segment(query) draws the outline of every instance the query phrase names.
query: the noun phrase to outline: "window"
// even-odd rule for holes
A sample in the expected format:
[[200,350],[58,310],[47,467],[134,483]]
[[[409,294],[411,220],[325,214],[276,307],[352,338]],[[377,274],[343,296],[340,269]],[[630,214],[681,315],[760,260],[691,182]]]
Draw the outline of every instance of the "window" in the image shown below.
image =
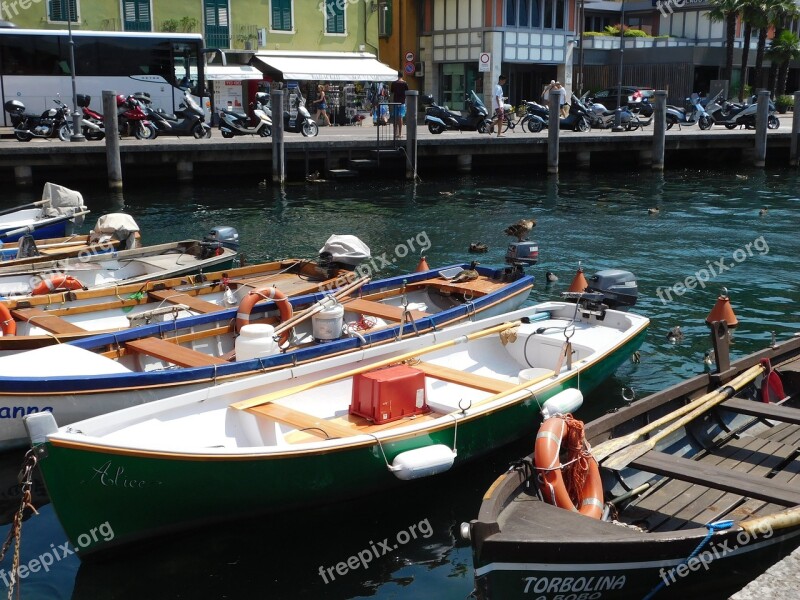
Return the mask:
[[271,0],[271,29],[277,31],[293,31],[292,14],[292,0]]
[[150,0],[123,0],[122,6],[123,8],[123,23],[125,31],[152,31],[150,4]]
[[79,22],[78,4],[78,0],[48,0],[48,20],[52,22],[67,22],[67,12],[69,9],[69,20],[72,22]]
[[385,37],[391,36],[392,32],[392,0],[378,0],[378,27],[379,35]]
[[207,46],[219,48],[230,48],[230,32],[228,16],[228,0],[204,0],[205,30],[205,39]]
[[345,13],[346,3],[342,0],[325,0],[324,10],[325,20],[325,30],[326,34],[345,34]]

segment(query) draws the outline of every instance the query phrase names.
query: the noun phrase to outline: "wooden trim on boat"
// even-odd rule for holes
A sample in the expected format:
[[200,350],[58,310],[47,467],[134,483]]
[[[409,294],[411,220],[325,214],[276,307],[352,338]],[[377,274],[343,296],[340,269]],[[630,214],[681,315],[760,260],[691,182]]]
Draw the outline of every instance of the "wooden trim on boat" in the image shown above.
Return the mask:
[[166,290],[152,291],[148,292],[148,296],[155,301],[165,302],[169,302],[173,304],[182,304],[187,306],[193,310],[203,314],[221,311],[224,307],[201,299],[194,295],[183,292],[168,289]]
[[154,337],[149,337],[136,340],[132,340],[125,343],[126,349],[145,354],[184,367],[198,367],[219,364],[228,364],[225,360],[181,346],[176,343]]
[[702,462],[673,456],[659,451],[652,450],[629,463],[630,467],[708,487],[738,494],[781,505],[790,506],[800,505],[800,491],[797,487],[784,484],[762,477],[756,477],[709,465]]
[[35,308],[28,308],[26,309],[16,309],[12,311],[12,315],[19,320],[25,321],[49,332],[57,334],[74,334],[87,335],[89,331],[79,326],[69,322],[54,314]]
[[746,400],[737,398],[733,398],[721,403],[720,408],[726,409],[743,414],[754,416],[764,419],[770,419],[784,422],[785,423],[800,424],[800,409],[784,406],[777,404],[768,404],[751,400]]
[[413,368],[420,370],[427,376],[444,381],[456,383],[479,390],[489,392],[496,394],[508,390],[516,385],[502,380],[462,371],[448,367],[434,364],[427,362],[421,361],[412,364]]
[[[351,298],[341,302],[347,312],[356,312],[389,320],[402,322],[404,311],[402,307],[390,305],[360,298]],[[418,320],[431,316],[431,314],[420,310],[409,310],[409,316],[414,320]]]

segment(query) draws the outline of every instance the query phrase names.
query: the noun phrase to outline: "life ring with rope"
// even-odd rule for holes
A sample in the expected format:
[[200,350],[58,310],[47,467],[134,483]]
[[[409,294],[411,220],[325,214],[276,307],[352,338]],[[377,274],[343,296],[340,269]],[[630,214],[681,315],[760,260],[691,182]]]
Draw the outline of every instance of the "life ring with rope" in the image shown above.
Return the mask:
[[85,286],[77,279],[71,276],[59,275],[55,275],[47,279],[43,279],[37,286],[32,289],[31,295],[44,295],[61,290],[72,290],[85,289]]
[[[534,461],[538,476],[538,483],[544,499],[547,503],[597,519],[601,519],[604,506],[602,482],[597,462],[591,454],[584,437],[583,422],[573,418],[571,414],[552,416],[543,422],[536,435]],[[566,444],[567,458],[565,464],[561,465],[560,454],[562,444]]]
[[16,335],[16,323],[8,307],[4,304],[0,304],[0,330],[2,330],[3,336],[12,336]]
[[[243,298],[238,307],[236,319],[236,331],[238,332],[246,325],[250,323],[250,315],[254,306],[261,300],[270,299],[274,300],[278,308],[281,322],[286,322],[292,317],[293,313],[292,307],[285,294],[275,287],[271,287],[252,291]],[[279,339],[279,345],[283,345],[289,338],[291,332],[291,328],[281,332]]]

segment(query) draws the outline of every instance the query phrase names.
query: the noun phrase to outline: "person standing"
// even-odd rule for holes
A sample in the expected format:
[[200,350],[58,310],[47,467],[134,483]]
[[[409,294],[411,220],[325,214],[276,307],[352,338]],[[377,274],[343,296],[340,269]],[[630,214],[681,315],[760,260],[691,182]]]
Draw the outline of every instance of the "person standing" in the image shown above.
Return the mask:
[[495,120],[497,131],[497,137],[502,137],[501,131],[504,119],[503,85],[506,83],[506,77],[501,74],[498,79],[498,82],[495,88],[493,96],[493,107],[495,111]]
[[560,82],[555,82],[555,88],[559,93],[559,104],[560,114],[561,118],[566,118],[568,111],[566,101],[566,91]]
[[324,119],[324,125],[328,126],[332,125],[331,124],[329,117],[327,113],[327,105],[325,91],[325,86],[321,84],[318,87],[318,97],[314,102],[317,106],[317,114],[316,118],[319,119],[320,114]]
[[556,84],[555,80],[551,80],[549,84],[545,86],[541,97],[543,102],[543,106],[548,106],[549,100],[549,96],[551,89],[555,88]]
[[392,96],[392,102],[398,104],[394,106],[393,119],[394,117],[394,133],[395,139],[400,139],[402,136],[403,119],[406,114],[406,93],[408,90],[408,84],[403,78],[403,71],[397,71],[398,78],[391,85],[390,89]]

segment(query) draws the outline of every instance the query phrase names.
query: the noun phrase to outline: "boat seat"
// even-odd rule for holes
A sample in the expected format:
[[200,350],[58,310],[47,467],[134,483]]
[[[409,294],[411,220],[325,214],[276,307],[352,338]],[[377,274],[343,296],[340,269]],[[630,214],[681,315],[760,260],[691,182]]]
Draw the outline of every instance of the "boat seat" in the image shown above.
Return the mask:
[[[388,320],[401,322],[403,318],[403,308],[369,300],[358,298],[343,301],[343,305],[346,311],[360,313]],[[416,321],[431,315],[426,312],[418,310],[410,310],[408,314]]]
[[420,362],[412,365],[415,369],[423,371],[427,376],[444,381],[451,382],[496,394],[503,392],[511,388],[515,387],[516,384],[493,378],[462,371],[448,367],[425,362]]
[[485,277],[480,277],[475,280],[457,283],[440,277],[425,280],[416,284],[417,288],[428,286],[445,293],[454,293],[470,295],[474,298],[480,297],[504,287],[506,283],[491,280]]
[[780,421],[785,423],[800,424],[800,409],[774,404],[769,404],[736,398],[732,398],[720,404],[721,408],[727,409],[732,411],[765,419]]
[[245,411],[264,416],[275,421],[290,425],[305,432],[325,439],[332,438],[351,437],[360,433],[347,426],[338,424],[322,418],[278,404],[272,402],[245,409]]
[[158,291],[152,291],[148,292],[148,296],[155,301],[168,302],[175,304],[182,304],[199,313],[210,313],[222,310],[221,306],[201,299],[196,296],[172,290],[160,290]]
[[12,315],[19,320],[25,321],[49,332],[57,334],[86,334],[87,330],[79,326],[69,322],[56,315],[39,309],[30,308],[24,309],[16,309],[12,311]]
[[228,364],[224,359],[202,353],[156,337],[149,337],[125,342],[125,348],[129,351],[133,351],[148,355],[184,367],[198,367],[222,364]]

